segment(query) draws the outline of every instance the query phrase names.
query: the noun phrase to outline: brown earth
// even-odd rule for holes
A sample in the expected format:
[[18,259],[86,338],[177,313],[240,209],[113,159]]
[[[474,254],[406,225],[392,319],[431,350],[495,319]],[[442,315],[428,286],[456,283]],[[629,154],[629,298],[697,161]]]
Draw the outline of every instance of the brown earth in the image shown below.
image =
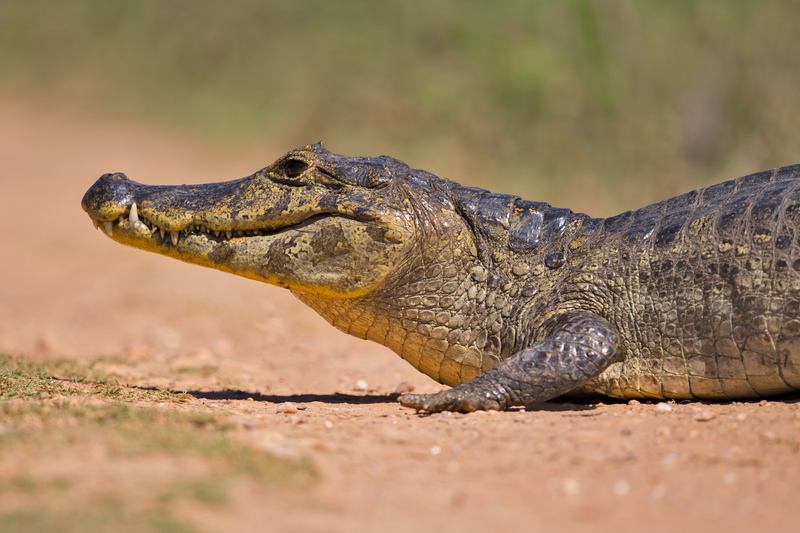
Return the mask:
[[[239,152],[176,139],[165,133],[131,124],[86,123],[80,116],[56,116],[7,101],[0,106],[0,225],[3,229],[0,295],[0,352],[42,359],[65,357],[86,361],[117,356],[104,365],[122,383],[187,391],[194,397],[185,405],[162,404],[161,409],[188,409],[228,414],[237,426],[233,437],[280,456],[309,458],[320,476],[307,485],[256,490],[244,483],[234,488],[234,497],[223,507],[186,506],[175,511],[201,530],[272,531],[613,531],[630,529],[654,531],[795,531],[800,529],[800,409],[796,399],[738,404],[679,403],[664,413],[647,404],[549,402],[535,409],[493,413],[419,415],[398,405],[391,394],[402,381],[414,382],[417,391],[430,392],[441,388],[384,348],[340,334],[283,290],[119,246],[94,229],[79,204],[83,192],[104,172],[123,171],[134,180],[155,184],[218,181],[244,176],[267,164],[291,146]],[[16,464],[29,464],[81,477],[87,472],[114,470],[94,479],[143,479],[135,462],[107,463],[88,453],[69,453],[57,458],[21,457]],[[147,462],[147,480],[179,475],[173,460]],[[287,400],[307,408],[295,414],[277,414],[276,407]],[[0,462],[0,478],[9,474],[9,462]]]

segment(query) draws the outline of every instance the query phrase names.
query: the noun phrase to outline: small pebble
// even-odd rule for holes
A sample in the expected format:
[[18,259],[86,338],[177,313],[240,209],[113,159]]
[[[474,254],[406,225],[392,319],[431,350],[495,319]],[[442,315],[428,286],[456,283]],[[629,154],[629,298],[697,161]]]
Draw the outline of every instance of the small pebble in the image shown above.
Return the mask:
[[325,428],[329,429],[333,428],[337,421],[336,417],[330,416],[325,419],[323,424]]
[[403,381],[397,385],[396,390],[395,388],[395,393],[401,394],[413,392],[416,389],[413,383],[407,381]]
[[249,397],[248,396],[247,401],[252,401],[250,402],[254,401],[254,398],[250,397]]
[[440,454],[442,450],[440,446],[436,445],[431,448],[431,453],[432,455],[436,455]]
[[738,413],[735,418],[739,421],[743,421],[747,418],[747,414],[745,413]]
[[707,410],[700,410],[693,416],[694,420],[699,421],[708,421],[712,420],[715,416],[711,411]]
[[673,411],[672,406],[667,403],[663,402],[659,402],[655,407],[655,412],[658,413],[667,413]]
[[360,391],[367,391],[368,387],[368,385],[366,381],[362,379],[358,379],[360,380],[357,380],[355,386],[355,390]]
[[256,428],[256,426],[254,423],[250,422],[245,422],[243,425],[244,429],[248,430],[252,430]]
[[290,414],[294,414],[298,412],[297,406],[291,402],[286,402],[279,405],[276,409],[276,413]]
[[632,399],[628,401],[628,405],[632,406],[636,406],[641,405],[641,402],[637,401],[639,400]]
[[769,405],[769,402],[766,400],[762,400],[759,402],[759,406],[765,406]]
[[299,405],[298,404],[297,409],[303,411],[301,410],[306,410],[307,408],[308,407],[303,405]]
[[577,496],[580,492],[580,485],[578,481],[574,479],[565,479],[563,482],[563,489],[566,495],[572,497]]

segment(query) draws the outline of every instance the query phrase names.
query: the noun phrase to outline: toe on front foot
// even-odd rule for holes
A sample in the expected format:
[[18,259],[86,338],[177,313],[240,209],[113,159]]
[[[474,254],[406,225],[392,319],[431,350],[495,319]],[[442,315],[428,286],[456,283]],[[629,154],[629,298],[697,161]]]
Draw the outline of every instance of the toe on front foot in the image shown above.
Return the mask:
[[450,389],[433,394],[405,394],[400,396],[399,400],[402,406],[415,409],[430,412],[452,411],[466,413],[478,410],[502,410],[503,406],[494,399],[482,397],[477,394],[471,393],[456,389]]

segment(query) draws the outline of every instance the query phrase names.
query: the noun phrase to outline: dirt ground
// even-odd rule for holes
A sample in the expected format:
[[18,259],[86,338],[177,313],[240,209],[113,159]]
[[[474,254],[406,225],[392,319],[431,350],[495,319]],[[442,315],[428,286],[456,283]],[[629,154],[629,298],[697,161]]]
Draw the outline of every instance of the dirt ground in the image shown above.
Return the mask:
[[[188,391],[192,398],[184,404],[155,404],[158,409],[187,409],[224,415],[236,425],[231,437],[281,457],[307,458],[319,474],[310,484],[256,490],[246,483],[235,486],[225,506],[185,506],[175,511],[200,531],[614,531],[630,529],[653,531],[800,531],[800,405],[797,398],[732,404],[683,403],[659,408],[651,404],[549,402],[535,409],[493,413],[419,415],[398,405],[392,393],[403,380],[425,393],[441,388],[385,348],[342,335],[281,289],[122,247],[95,230],[79,205],[84,191],[104,172],[123,171],[133,180],[154,184],[234,180],[266,165],[292,146],[274,146],[236,151],[170,137],[169,133],[135,125],[88,122],[78,116],[55,115],[11,102],[0,103],[0,225],[3,229],[0,275],[0,351],[40,360],[63,357],[92,362],[102,356],[120,384]],[[73,453],[58,458],[20,457],[21,464],[41,464],[77,477],[112,467],[89,453]],[[114,480],[178,476],[168,460],[146,463],[113,464]],[[287,400],[305,408],[295,414],[277,413],[276,408]],[[0,461],[0,477],[8,475],[9,463]]]

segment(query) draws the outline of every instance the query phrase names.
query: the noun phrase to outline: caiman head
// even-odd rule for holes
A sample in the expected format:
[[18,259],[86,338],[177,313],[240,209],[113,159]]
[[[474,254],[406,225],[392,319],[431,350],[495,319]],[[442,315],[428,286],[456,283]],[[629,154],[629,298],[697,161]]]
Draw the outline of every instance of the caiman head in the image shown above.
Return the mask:
[[[446,195],[436,188],[450,183],[389,157],[353,158],[332,154],[320,143],[289,152],[270,166],[239,180],[202,185],[150,186],[134,182],[121,173],[103,175],[83,196],[82,206],[97,227],[102,227],[111,239],[127,245],[291,289],[297,294],[320,299],[355,299],[379,290],[412,268],[413,251],[433,246],[469,247],[467,227],[457,215]],[[446,243],[422,242],[441,239],[446,235]]]

